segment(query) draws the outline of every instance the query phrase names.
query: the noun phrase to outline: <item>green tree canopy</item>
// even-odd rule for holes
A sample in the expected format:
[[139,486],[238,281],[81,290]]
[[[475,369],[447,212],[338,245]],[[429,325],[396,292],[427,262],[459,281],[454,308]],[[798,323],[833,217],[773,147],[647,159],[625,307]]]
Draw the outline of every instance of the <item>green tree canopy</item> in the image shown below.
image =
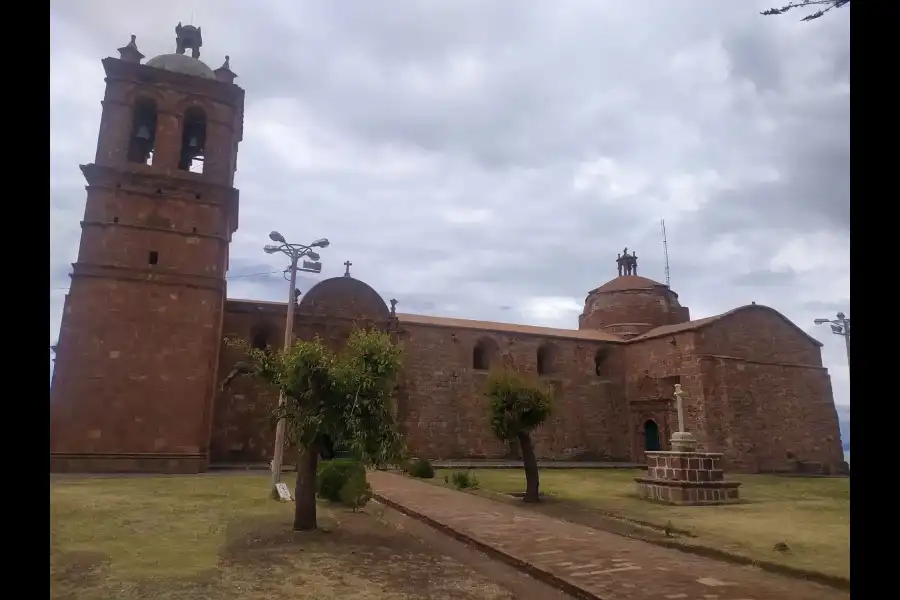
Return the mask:
[[539,502],[539,473],[531,435],[532,431],[546,420],[552,411],[552,394],[539,379],[507,368],[490,372],[485,385],[485,394],[490,402],[490,422],[492,430],[497,438],[504,441],[517,441],[521,449],[526,481],[525,502]]
[[298,449],[295,530],[315,528],[315,496],[314,481],[320,441],[326,436],[367,464],[380,465],[395,461],[403,452],[403,441],[391,405],[391,397],[397,376],[402,364],[400,347],[392,343],[389,334],[377,331],[356,330],[350,336],[342,350],[337,353],[331,351],[317,338],[311,341],[299,340],[285,353],[251,348],[244,340],[230,342],[245,352],[247,360],[238,364],[225,381],[225,385],[237,375],[249,375],[266,383],[284,395],[284,404],[272,408],[275,421],[284,418],[287,440]]

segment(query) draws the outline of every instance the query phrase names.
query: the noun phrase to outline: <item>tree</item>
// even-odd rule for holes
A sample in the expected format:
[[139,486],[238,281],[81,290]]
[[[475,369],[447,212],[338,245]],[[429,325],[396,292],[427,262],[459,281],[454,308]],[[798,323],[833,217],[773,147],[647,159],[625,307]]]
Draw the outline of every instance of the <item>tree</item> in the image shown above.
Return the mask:
[[238,375],[249,375],[263,381],[284,394],[285,403],[274,410],[273,419],[285,418],[287,439],[297,450],[297,479],[295,489],[295,513],[293,527],[295,531],[316,529],[315,479],[319,453],[326,436],[337,446],[344,446],[364,463],[379,466],[395,461],[403,452],[402,439],[389,402],[396,377],[401,367],[401,349],[391,342],[389,335],[381,332],[357,330],[352,333],[342,351],[336,354],[327,349],[318,337],[311,341],[298,341],[286,352],[274,352],[252,348],[243,340],[230,342],[245,352],[248,361],[238,364],[225,380],[224,386]]
[[839,8],[850,3],[850,0],[800,0],[790,3],[780,8],[772,8],[759,13],[766,16],[775,15],[781,15],[795,8],[802,7],[822,6],[824,7],[802,18],[801,21],[811,21],[819,18],[829,11],[835,8]]
[[539,475],[537,461],[530,433],[547,419],[552,409],[552,396],[549,390],[537,379],[507,368],[490,372],[486,383],[485,394],[490,402],[490,421],[493,432],[498,439],[505,442],[518,441],[521,450],[526,480],[525,502],[539,502]]

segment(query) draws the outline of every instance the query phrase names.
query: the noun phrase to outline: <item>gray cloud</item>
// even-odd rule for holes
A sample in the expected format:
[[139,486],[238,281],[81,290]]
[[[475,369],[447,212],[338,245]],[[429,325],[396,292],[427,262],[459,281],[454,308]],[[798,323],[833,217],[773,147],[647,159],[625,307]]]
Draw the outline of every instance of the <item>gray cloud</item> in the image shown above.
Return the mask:
[[[849,11],[810,23],[758,16],[767,2],[636,3],[584,0],[518,4],[489,0],[395,0],[386,5],[361,0],[250,3],[198,0],[194,20],[205,32],[201,58],[216,68],[227,53],[247,95],[244,141],[240,147],[241,228],[233,238],[230,295],[281,301],[286,285],[280,274],[241,276],[283,269],[283,261],[259,252],[274,227],[295,240],[329,236],[333,245],[322,252],[324,273],[301,281],[302,292],[323,277],[343,274],[343,260],[352,260],[354,274],[399,303],[398,310],[573,327],[587,292],[615,275],[614,256],[626,245],[638,251],[641,275],[665,278],[658,219],[666,218],[673,287],[697,318],[751,302],[772,305],[806,329],[825,307],[849,309]],[[66,275],[76,255],[84,202],[83,180],[77,166],[93,159],[104,83],[100,61],[136,34],[140,50],[149,56],[173,51],[174,23],[188,20],[183,3],[165,0],[153,4],[51,1],[51,341],[56,336]],[[850,402],[843,345],[827,331],[811,330],[822,340],[838,403]]]
[[789,285],[795,280],[795,274],[792,269],[783,270],[777,271],[769,269],[760,269],[737,275],[731,279],[731,284],[737,286],[761,287],[764,286],[782,286]]

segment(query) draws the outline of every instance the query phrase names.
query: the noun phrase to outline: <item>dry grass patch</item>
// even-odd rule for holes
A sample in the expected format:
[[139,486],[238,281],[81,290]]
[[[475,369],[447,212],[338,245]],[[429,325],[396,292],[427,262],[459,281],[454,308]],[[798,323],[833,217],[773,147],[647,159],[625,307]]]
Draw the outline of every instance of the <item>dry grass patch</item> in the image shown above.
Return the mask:
[[422,542],[370,515],[320,505],[320,532],[291,533],[292,506],[266,498],[267,475],[222,475],[95,478],[51,477],[51,555],[50,560],[51,598],[83,600],[117,598],[125,600],[136,598],[211,600],[238,598],[245,600],[309,599],[322,600],[420,599],[507,600],[512,594],[454,560],[430,549]]
[[[541,471],[541,491],[549,496],[547,504],[573,504],[626,519],[651,523],[663,528],[667,524],[696,536],[679,538],[680,543],[710,547],[756,560],[762,560],[849,579],[850,498],[848,478],[796,478],[761,475],[728,475],[729,479],[740,481],[743,504],[700,507],[677,507],[643,501],[637,496],[633,479],[643,471],[600,469],[548,469]],[[524,474],[518,469],[482,469],[475,471],[480,488],[507,494],[524,491]],[[777,552],[773,547],[780,542],[788,544],[789,552]],[[452,470],[440,470],[434,481],[443,483],[443,478]]]

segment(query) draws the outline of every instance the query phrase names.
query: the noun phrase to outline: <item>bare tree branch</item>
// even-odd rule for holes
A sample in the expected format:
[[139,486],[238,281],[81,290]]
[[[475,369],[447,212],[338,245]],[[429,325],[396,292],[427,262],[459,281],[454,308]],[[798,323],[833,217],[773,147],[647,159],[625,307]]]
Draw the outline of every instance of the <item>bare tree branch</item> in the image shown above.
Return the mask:
[[759,13],[762,15],[768,16],[775,15],[781,15],[795,8],[818,6],[824,6],[824,7],[802,18],[801,21],[808,22],[819,18],[829,11],[835,8],[839,8],[850,3],[850,0],[800,0],[788,4],[780,8],[772,8]]

